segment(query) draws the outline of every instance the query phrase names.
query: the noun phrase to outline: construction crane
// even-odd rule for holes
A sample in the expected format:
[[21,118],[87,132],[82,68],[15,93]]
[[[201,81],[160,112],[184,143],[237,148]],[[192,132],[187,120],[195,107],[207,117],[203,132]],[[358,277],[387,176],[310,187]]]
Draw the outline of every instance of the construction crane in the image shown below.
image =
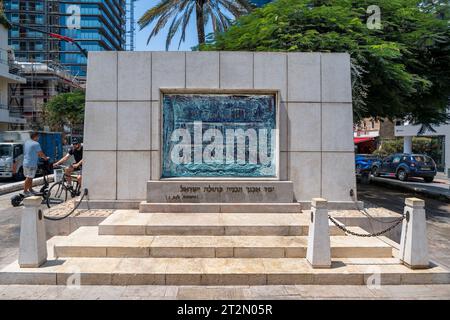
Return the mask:
[[127,0],[128,8],[127,12],[128,14],[128,24],[129,24],[128,28],[129,28],[127,32],[126,33],[129,39],[128,44],[128,48],[131,52],[135,50],[135,33],[136,29],[135,24],[135,2],[138,0]]
[[69,43],[74,44],[85,57],[87,57],[88,53],[86,49],[82,48],[79,43],[75,40],[69,37],[54,33],[39,29],[34,27],[26,26],[16,23],[10,22],[10,24],[19,28],[22,28],[27,29],[45,34],[53,38],[68,42]]

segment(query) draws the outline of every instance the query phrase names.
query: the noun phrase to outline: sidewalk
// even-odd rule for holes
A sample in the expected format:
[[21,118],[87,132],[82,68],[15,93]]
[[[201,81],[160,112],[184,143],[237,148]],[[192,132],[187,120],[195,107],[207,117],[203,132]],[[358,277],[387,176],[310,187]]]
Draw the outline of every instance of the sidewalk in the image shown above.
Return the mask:
[[262,286],[84,286],[80,287],[52,286],[2,285],[0,289],[0,299],[34,299],[41,300],[52,299],[97,300],[109,299],[113,300],[126,299],[137,299],[142,300],[155,299],[159,300],[166,299],[172,300],[177,299],[256,299],[389,299],[450,299],[450,285],[382,285],[378,287],[373,287],[349,285],[342,286],[334,285],[284,285]]
[[442,173],[438,173],[433,182],[429,183],[424,182],[422,178],[411,178],[405,182],[399,180],[393,177],[378,177],[370,176],[370,182],[381,185],[385,185],[400,189],[411,191],[429,196],[429,197],[447,200],[450,201],[450,183],[448,178]]
[[448,178],[446,174],[442,172],[438,172],[436,176],[434,181],[437,182],[445,184],[450,185],[450,178]]
[[[0,186],[0,195],[6,194],[17,191],[23,190],[24,182],[25,181],[20,181],[18,182],[14,182]],[[44,178],[42,177],[38,177],[34,179],[33,180],[33,186],[39,186],[44,184]],[[47,176],[48,182],[50,183],[54,181],[54,175],[52,174]]]

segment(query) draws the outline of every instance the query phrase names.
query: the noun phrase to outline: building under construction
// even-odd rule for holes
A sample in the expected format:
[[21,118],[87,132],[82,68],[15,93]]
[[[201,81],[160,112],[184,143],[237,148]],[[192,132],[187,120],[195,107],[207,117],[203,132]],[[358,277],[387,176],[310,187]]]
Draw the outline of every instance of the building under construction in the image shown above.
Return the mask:
[[61,64],[74,75],[82,78],[86,76],[87,59],[73,43],[61,41],[46,34],[26,27],[34,28],[49,33],[53,33],[72,38],[84,49],[88,51],[119,51],[125,49],[126,33],[126,0],[3,0],[6,16],[13,25],[9,32],[9,45],[15,50],[17,61],[36,62],[54,61]]
[[[19,116],[27,119],[27,124],[16,124],[14,129],[31,128],[43,128],[43,106],[52,97],[60,93],[69,92],[82,87],[86,77],[87,57],[72,43],[50,36],[49,32],[74,39],[79,46],[87,51],[117,51],[126,49],[125,43],[128,36],[130,50],[134,50],[134,35],[135,31],[134,10],[134,4],[136,0],[46,0],[3,0],[6,15],[12,24],[9,30],[9,45],[15,53],[15,60],[21,76],[27,80],[25,84],[11,84],[9,90],[9,107],[11,116]],[[126,33],[126,12],[129,16],[128,26],[130,30]]]
[[81,83],[64,68],[60,65],[53,62],[16,62],[15,64],[20,71],[20,75],[27,79],[26,83],[12,83],[9,87],[9,107],[11,116],[23,117],[27,120],[27,124],[18,124],[19,127],[13,129],[44,129],[43,116],[43,106],[50,98],[58,94],[72,91],[78,89],[83,89],[83,84]]

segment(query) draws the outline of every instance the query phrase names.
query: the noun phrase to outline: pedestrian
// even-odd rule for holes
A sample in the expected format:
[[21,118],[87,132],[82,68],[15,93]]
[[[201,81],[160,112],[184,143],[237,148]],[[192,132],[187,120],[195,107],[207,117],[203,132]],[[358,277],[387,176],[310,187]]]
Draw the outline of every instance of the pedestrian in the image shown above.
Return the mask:
[[24,184],[24,193],[25,197],[33,195],[32,186],[32,181],[36,174],[38,163],[38,159],[41,158],[45,160],[49,159],[42,151],[41,147],[38,141],[39,137],[39,132],[33,132],[29,135],[31,139],[26,141],[24,147],[24,152],[23,171],[26,178]]

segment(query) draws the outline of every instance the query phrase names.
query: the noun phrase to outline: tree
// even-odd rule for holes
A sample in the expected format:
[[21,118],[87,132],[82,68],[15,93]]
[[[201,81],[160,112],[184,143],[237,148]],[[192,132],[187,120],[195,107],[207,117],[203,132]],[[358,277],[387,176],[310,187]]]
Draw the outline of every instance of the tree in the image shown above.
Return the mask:
[[12,26],[11,25],[7,19],[4,13],[3,4],[3,2],[0,2],[0,24],[4,26],[4,27],[8,29]]
[[81,90],[79,90],[72,92],[59,94],[51,98],[44,106],[44,123],[49,126],[54,130],[62,131],[65,125],[71,128],[83,124],[84,120],[85,92]]
[[[200,46],[204,50],[294,51],[339,52],[349,52],[352,60],[352,76],[353,100],[356,122],[363,117],[388,118],[392,120],[399,118],[406,118],[414,123],[421,123],[428,127],[432,124],[441,124],[449,120],[449,115],[445,112],[449,101],[450,79],[450,53],[448,20],[442,18],[444,12],[448,12],[442,1],[388,0],[278,0],[238,19],[235,24],[226,31],[216,35],[214,42]],[[370,5],[377,5],[381,11],[381,29],[368,28],[367,23],[373,13],[367,10]]]
[[173,38],[178,30],[182,30],[178,47],[185,39],[186,33],[186,29],[195,9],[196,25],[199,45],[205,43],[205,27],[211,19],[213,31],[217,31],[222,32],[227,29],[231,22],[229,15],[238,17],[249,12],[253,7],[245,0],[161,0],[158,4],[145,12],[138,22],[141,30],[155,21],[156,22],[149,36],[147,43],[148,44],[152,37],[156,36],[167,24],[171,20],[166,39],[166,49],[167,51]]

